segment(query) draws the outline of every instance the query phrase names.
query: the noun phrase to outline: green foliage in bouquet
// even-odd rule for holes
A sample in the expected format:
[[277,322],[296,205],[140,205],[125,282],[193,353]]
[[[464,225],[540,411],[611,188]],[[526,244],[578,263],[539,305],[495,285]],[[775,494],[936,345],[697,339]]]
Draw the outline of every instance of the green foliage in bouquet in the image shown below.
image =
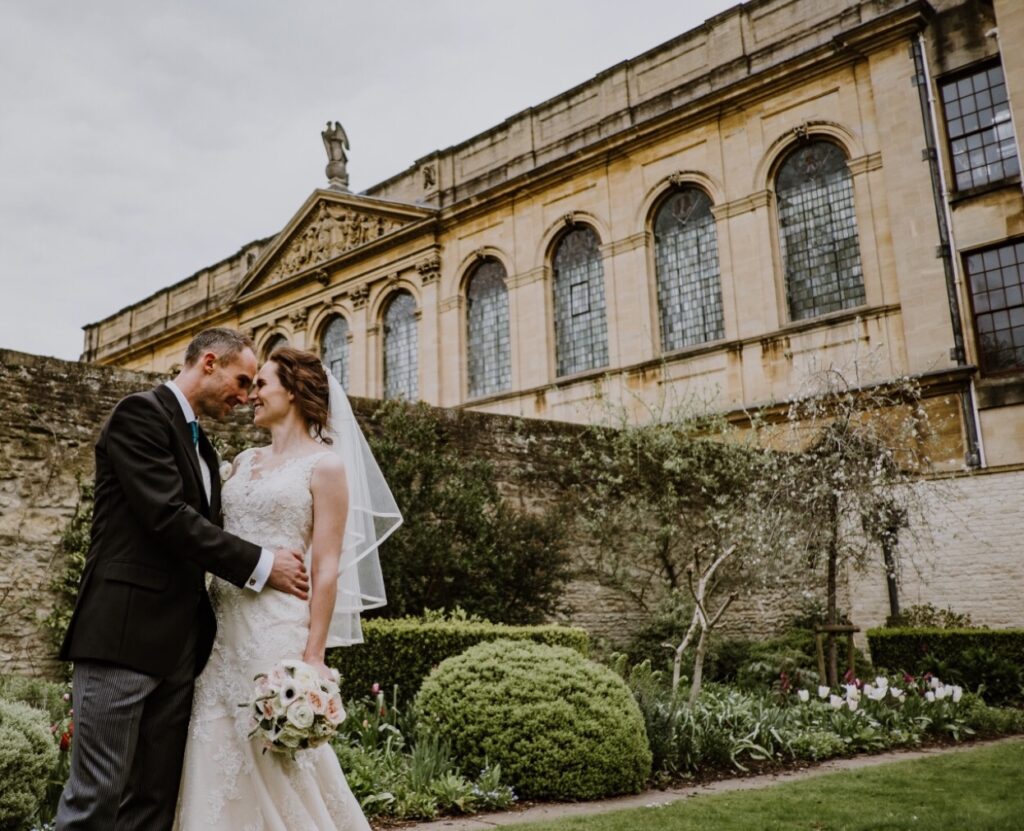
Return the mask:
[[46,713],[22,703],[0,699],[0,790],[0,831],[20,831],[37,815],[44,799],[51,774],[57,764],[58,751],[53,739]]
[[423,685],[415,702],[423,727],[450,742],[453,754],[465,771],[476,772],[497,764],[518,795],[526,798],[591,799],[609,795],[638,792],[645,786],[651,769],[651,756],[640,711],[622,679],[608,668],[592,663],[572,649],[520,641],[503,640],[480,644],[441,664]]
[[587,656],[589,641],[587,633],[581,629],[553,625],[539,626],[511,626],[470,619],[445,619],[436,616],[432,619],[414,618],[388,619],[375,618],[363,622],[364,644],[328,651],[328,661],[341,675],[340,688],[345,699],[362,695],[376,683],[389,690],[397,684],[401,697],[412,698],[434,666],[478,643],[500,639],[525,640],[571,648]]
[[1024,704],[1024,629],[890,628],[868,630],[867,636],[873,661],[877,666],[918,676],[931,673],[979,693],[990,704]]

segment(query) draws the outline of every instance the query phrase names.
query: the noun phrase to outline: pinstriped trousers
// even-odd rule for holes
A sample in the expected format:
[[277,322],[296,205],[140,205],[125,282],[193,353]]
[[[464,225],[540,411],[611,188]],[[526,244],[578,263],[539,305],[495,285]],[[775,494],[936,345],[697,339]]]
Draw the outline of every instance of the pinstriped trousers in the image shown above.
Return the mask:
[[73,695],[75,728],[70,775],[61,798],[56,821],[56,831],[170,831],[173,823],[193,694],[195,653],[193,636],[180,666],[165,679],[107,663],[84,661],[74,664]]

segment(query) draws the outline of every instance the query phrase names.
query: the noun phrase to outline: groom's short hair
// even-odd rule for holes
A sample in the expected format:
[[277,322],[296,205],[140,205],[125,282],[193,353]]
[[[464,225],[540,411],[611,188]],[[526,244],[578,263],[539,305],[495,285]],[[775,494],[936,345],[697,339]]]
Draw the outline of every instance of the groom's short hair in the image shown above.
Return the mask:
[[185,355],[185,366],[193,366],[205,352],[214,352],[223,362],[228,363],[244,350],[249,349],[255,351],[255,347],[251,338],[244,334],[235,330],[227,328],[211,328],[202,331],[194,337],[187,347]]

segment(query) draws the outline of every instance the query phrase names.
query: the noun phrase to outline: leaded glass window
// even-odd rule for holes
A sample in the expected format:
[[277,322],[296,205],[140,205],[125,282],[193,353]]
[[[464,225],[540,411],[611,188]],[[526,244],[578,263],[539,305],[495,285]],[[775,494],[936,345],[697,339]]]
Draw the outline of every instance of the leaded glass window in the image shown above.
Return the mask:
[[553,259],[557,372],[560,377],[594,368],[606,366],[608,362],[606,308],[603,267],[597,236],[588,226],[576,225],[559,240]]
[[665,352],[724,338],[724,328],[716,230],[710,200],[704,192],[696,188],[690,187],[674,191],[662,204],[655,217],[654,226],[657,290],[660,318],[662,348]]
[[403,398],[414,401],[418,395],[417,333],[416,302],[410,293],[403,291],[396,294],[387,306],[383,323],[384,353],[384,374],[385,398]]
[[283,334],[276,334],[267,343],[264,348],[264,360],[269,359],[274,351],[279,348],[290,345],[287,339]]
[[321,346],[321,357],[324,363],[343,389],[348,390],[349,336],[349,326],[344,317],[339,315],[332,318],[324,330]]
[[1020,174],[1020,169],[1005,81],[1001,65],[996,65],[942,84],[941,92],[957,189],[962,190],[1002,180]]
[[982,367],[985,372],[998,372],[1024,368],[1024,241],[1005,245],[966,256],[966,268],[971,288],[974,316]]
[[468,386],[470,398],[488,395],[508,389],[511,385],[511,373],[508,294],[505,281],[506,273],[504,266],[497,259],[487,258],[475,268],[467,287],[467,302]]
[[785,160],[776,177],[776,192],[780,240],[790,320],[800,320],[859,306],[866,303],[851,177],[842,150],[830,142],[817,140],[803,143]]

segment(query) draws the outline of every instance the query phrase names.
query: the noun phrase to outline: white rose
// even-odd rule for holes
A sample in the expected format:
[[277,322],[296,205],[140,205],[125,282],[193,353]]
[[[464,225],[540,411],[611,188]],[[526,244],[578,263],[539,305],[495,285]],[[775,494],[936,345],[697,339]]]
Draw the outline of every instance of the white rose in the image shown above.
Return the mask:
[[219,465],[219,474],[221,482],[225,482],[230,478],[233,468],[232,462],[224,461]]
[[291,725],[302,730],[308,729],[313,723],[315,716],[313,709],[307,702],[300,700],[292,704],[287,711],[287,719]]

